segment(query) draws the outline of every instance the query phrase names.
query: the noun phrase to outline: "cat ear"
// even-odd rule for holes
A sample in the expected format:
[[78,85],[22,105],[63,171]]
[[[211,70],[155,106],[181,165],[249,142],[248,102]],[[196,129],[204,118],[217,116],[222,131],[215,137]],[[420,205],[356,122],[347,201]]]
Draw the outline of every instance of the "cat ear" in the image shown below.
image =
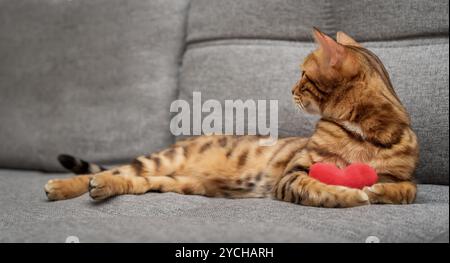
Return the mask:
[[345,49],[342,45],[338,43],[332,38],[322,32],[316,28],[314,28],[313,31],[313,35],[316,42],[319,46],[319,47],[323,52],[325,58],[329,65],[333,67],[334,66],[338,66],[343,60],[345,56]]
[[343,45],[347,45],[359,47],[362,47],[362,45],[355,41],[355,40],[345,33],[341,31],[338,31],[336,35],[337,42]]

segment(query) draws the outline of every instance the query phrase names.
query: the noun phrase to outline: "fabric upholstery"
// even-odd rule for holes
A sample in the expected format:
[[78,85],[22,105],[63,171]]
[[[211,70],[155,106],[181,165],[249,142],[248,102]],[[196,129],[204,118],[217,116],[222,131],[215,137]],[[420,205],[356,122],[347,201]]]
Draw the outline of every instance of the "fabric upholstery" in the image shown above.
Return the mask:
[[405,38],[423,36],[448,35],[448,10],[449,6],[447,0],[385,0],[381,1],[359,0],[334,1],[329,0],[192,0],[189,17],[188,42],[197,42],[215,39],[234,38],[255,38],[291,40],[311,40],[310,33],[313,26],[318,27],[327,33],[334,33],[339,30],[350,33],[360,40],[375,40]]
[[177,75],[180,57],[183,48],[188,0],[83,0],[71,1],[49,0],[0,0],[0,142],[0,167],[52,170],[61,169],[55,160],[58,153],[69,153],[84,157],[92,161],[111,162],[127,161],[137,155],[154,151],[172,142],[173,138],[169,131],[169,105],[176,97]]
[[0,216],[0,242],[64,242],[68,236],[77,236],[81,242],[275,242],[365,242],[368,236],[376,236],[383,242],[448,242],[449,220],[449,186],[420,185],[418,198],[415,204],[395,206],[389,205],[376,205],[347,209],[330,209],[306,207],[269,199],[239,199],[235,200],[194,196],[187,196],[170,193],[161,194],[151,193],[139,196],[126,195],[117,197],[105,202],[92,202],[87,195],[75,199],[55,202],[46,201],[43,186],[47,180],[64,176],[17,171],[0,170],[0,204],[2,212]]

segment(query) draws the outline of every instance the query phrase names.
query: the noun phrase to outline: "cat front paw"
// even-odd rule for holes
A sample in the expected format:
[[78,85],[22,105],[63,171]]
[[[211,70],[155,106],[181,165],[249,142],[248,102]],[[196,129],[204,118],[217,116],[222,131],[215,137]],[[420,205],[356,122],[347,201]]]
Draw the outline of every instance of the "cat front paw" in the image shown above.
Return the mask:
[[368,195],[363,191],[359,189],[355,189],[341,186],[326,186],[326,188],[321,191],[314,191],[310,190],[307,195],[307,198],[304,199],[301,204],[312,206],[320,207],[335,208],[347,208],[361,206],[370,204]]
[[49,180],[45,186],[44,185],[44,190],[48,200],[53,201],[63,200],[72,198],[76,197],[80,195],[79,191],[78,190],[73,188],[69,181],[65,179],[52,179],[54,180]]
[[371,204],[409,204],[413,203],[416,197],[416,190],[415,186],[409,185],[410,184],[400,185],[379,183],[369,187],[365,187],[363,190],[369,197]]
[[[363,191],[359,189],[348,188],[346,187],[342,187],[338,186],[339,189],[335,196],[336,197],[334,201],[337,205],[336,204],[337,207],[346,208],[361,206],[370,204],[369,196]],[[329,199],[332,200],[333,202],[333,199]]]
[[369,187],[364,187],[363,190],[367,195],[369,198],[370,203],[375,204],[380,202],[379,198],[384,194],[384,189],[378,185],[374,185]]
[[49,180],[45,186],[44,185],[44,190],[48,200],[53,201],[66,199],[64,197],[64,192],[62,188],[61,184],[58,180],[54,179],[56,180]]
[[110,186],[108,185],[107,180],[101,176],[94,176],[89,182],[89,194],[92,199],[97,200],[103,200],[108,198],[112,196],[113,192]]

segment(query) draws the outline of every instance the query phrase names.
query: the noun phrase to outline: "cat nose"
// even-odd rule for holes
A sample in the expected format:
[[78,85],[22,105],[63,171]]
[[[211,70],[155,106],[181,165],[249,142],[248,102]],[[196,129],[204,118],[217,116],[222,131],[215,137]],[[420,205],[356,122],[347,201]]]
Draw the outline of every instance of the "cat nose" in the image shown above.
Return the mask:
[[298,90],[298,84],[294,85],[291,91],[292,95],[295,95],[297,90]]

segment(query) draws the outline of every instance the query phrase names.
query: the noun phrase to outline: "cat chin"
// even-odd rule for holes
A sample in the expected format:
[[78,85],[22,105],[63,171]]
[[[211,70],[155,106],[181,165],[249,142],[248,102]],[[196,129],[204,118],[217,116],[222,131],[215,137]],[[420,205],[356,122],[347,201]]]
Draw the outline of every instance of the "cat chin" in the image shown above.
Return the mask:
[[314,115],[321,115],[321,112],[318,106],[314,104],[310,103],[309,104],[305,106],[304,111],[309,114]]

